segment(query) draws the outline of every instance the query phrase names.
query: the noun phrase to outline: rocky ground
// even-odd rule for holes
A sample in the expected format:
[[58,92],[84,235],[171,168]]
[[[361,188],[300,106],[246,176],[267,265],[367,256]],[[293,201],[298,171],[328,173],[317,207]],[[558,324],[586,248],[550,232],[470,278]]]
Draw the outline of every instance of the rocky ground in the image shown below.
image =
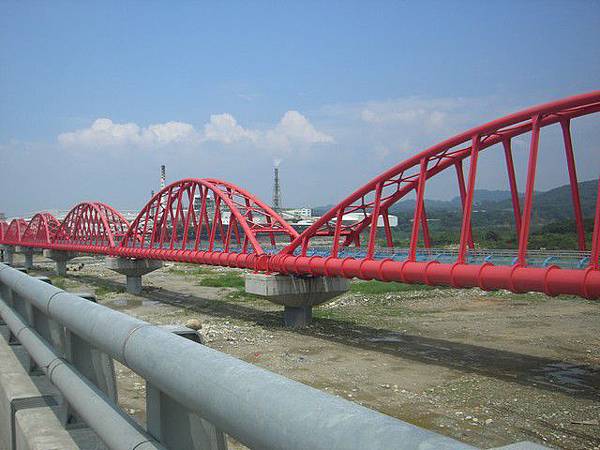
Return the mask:
[[[207,345],[256,365],[393,416],[480,447],[489,448],[527,439],[555,448],[579,449],[600,447],[600,304],[576,298],[552,298],[536,294],[515,295],[503,292],[490,293],[477,290],[434,289],[378,283],[354,282],[350,292],[315,311],[315,324],[300,330],[283,329],[281,307],[243,293],[241,272],[236,270],[171,264],[144,277],[144,293],[139,296],[124,294],[124,277],[105,269],[101,259],[85,258],[74,262],[67,277],[53,277],[50,264],[40,258],[34,273],[49,275],[55,284],[70,291],[95,291],[100,303],[156,324],[183,324],[192,317],[201,320]],[[121,404],[125,410],[144,421],[144,381],[121,365],[117,366]]]

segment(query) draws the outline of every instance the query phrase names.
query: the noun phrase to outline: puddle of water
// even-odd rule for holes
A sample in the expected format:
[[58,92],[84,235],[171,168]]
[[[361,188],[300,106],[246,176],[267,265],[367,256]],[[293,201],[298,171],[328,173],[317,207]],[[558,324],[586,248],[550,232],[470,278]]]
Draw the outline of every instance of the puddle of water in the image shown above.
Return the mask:
[[549,381],[549,384],[562,388],[574,390],[578,391],[583,390],[598,390],[600,387],[600,369],[595,369],[591,367],[582,365],[578,365],[562,362],[557,362],[546,366],[541,369],[540,376]]
[[600,394],[600,367],[558,361],[543,365],[548,360],[534,358],[522,367],[515,366],[514,355],[509,358],[503,358],[503,351],[495,354],[493,350],[488,356],[484,353],[473,353],[465,349],[444,347],[438,343],[432,344],[425,342],[413,342],[410,336],[395,333],[367,338],[367,342],[382,344],[385,348],[385,344],[397,345],[402,344],[400,351],[409,354],[417,354],[423,357],[436,360],[460,362],[462,366],[476,369],[497,371],[503,375],[525,380],[565,392],[580,393],[586,391]]
[[384,335],[386,336],[381,336],[369,338],[365,339],[369,342],[380,343],[402,343],[406,342],[406,338],[405,340],[401,335]]

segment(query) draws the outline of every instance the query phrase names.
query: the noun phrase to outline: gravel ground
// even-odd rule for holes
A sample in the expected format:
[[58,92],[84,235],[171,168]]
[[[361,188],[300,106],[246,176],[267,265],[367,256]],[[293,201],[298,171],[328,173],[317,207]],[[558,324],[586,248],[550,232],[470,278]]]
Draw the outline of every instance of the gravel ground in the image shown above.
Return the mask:
[[[144,292],[139,296],[124,294],[124,277],[105,269],[100,259],[82,258],[75,261],[67,278],[54,278],[55,284],[72,291],[95,291],[100,303],[156,324],[183,324],[191,318],[201,319],[206,345],[272,371],[401,419],[483,448],[503,445],[527,439],[554,448],[579,449],[600,449],[600,304],[576,298],[552,298],[536,294],[516,295],[504,292],[489,293],[478,290],[432,289],[368,295],[351,292],[316,310],[314,324],[298,331],[282,328],[281,308],[266,301],[244,295],[239,288],[202,286],[204,277],[218,278],[233,270],[171,264],[144,277]],[[123,366],[117,365],[121,404],[126,411],[143,421],[145,388],[143,380]],[[34,273],[50,275],[51,264],[40,258]],[[232,441],[232,448],[242,447]]]

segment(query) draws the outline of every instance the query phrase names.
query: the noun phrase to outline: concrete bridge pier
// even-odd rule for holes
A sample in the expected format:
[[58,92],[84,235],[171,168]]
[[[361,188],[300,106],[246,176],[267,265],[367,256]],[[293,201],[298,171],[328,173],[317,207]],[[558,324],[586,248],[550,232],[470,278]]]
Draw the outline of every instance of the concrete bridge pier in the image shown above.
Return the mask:
[[14,258],[15,248],[16,247],[8,245],[4,245],[2,246],[3,250],[3,262],[10,265],[13,265]]
[[33,268],[33,256],[36,251],[34,248],[30,247],[17,246],[16,248],[15,246],[15,252],[18,253],[23,254],[25,258],[24,267],[24,268],[28,270]]
[[61,276],[65,276],[66,272],[67,262],[73,258],[77,257],[77,253],[50,249],[45,249],[43,252],[43,256],[56,262],[56,271],[57,275]]
[[284,306],[284,323],[286,327],[297,328],[307,326],[312,321],[312,307],[329,301],[347,291],[350,286],[350,280],[338,277],[310,276],[297,276],[277,274],[249,273],[245,279],[245,288],[246,292],[264,297],[271,302]]
[[108,268],[116,272],[126,276],[126,290],[128,293],[137,295],[141,293],[142,289],[142,276],[162,267],[163,265],[162,261],[147,259],[134,259],[114,257],[107,257],[104,262]]

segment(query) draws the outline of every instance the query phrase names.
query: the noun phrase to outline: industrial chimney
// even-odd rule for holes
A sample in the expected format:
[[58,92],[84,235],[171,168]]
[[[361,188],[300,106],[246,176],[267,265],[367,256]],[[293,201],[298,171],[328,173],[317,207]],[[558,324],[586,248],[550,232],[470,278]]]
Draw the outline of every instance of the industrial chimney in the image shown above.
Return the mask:
[[275,211],[279,212],[282,208],[281,201],[281,194],[279,178],[279,170],[280,160],[274,160],[274,176],[273,191],[272,206]]
[[[161,164],[160,190],[162,191],[165,188],[166,184],[166,166]],[[167,195],[162,194],[160,202],[162,207],[166,207],[167,201]]]

